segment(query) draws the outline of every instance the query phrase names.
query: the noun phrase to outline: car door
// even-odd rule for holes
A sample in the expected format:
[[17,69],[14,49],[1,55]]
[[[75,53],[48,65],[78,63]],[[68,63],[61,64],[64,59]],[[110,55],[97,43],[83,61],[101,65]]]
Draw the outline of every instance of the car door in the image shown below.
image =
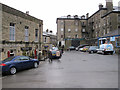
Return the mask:
[[21,58],[23,66],[24,69],[29,68],[33,65],[32,59],[31,61],[30,58],[26,56],[22,56]]
[[23,65],[22,61],[20,57],[19,57],[15,59],[14,62],[15,67],[19,70],[23,69]]

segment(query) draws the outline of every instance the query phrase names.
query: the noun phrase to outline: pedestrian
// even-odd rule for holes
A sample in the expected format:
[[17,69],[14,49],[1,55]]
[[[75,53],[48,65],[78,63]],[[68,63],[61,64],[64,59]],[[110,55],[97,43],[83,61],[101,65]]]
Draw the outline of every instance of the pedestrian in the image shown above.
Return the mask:
[[64,52],[64,45],[62,45],[61,49],[62,55]]
[[49,62],[52,62],[52,53],[49,49],[48,54]]

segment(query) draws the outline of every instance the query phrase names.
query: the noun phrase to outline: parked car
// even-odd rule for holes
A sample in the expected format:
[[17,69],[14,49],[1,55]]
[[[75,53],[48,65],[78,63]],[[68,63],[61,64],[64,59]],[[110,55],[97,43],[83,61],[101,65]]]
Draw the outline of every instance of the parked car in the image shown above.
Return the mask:
[[113,45],[111,44],[101,44],[99,49],[97,49],[97,53],[108,54],[108,53],[113,54],[114,52]]
[[82,50],[80,51],[87,52],[90,46],[84,46]]
[[80,46],[76,47],[76,51],[80,50],[80,48],[83,48],[85,46],[90,46],[88,44],[84,44],[82,45],[78,45]]
[[61,58],[62,54],[62,52],[57,48],[59,47],[53,47],[49,50],[52,52],[52,58]]
[[89,53],[97,53],[98,46],[90,46],[90,48],[88,50]]
[[75,50],[75,47],[74,46],[70,46],[70,48],[69,46],[67,50],[71,50],[69,51],[74,50]]
[[39,61],[37,59],[33,59],[29,57],[25,56],[14,56],[10,57],[2,61],[1,62],[0,66],[2,69],[2,74],[6,73],[7,74],[12,74],[12,75],[16,74],[17,71],[26,69],[31,68],[37,68],[39,64]]

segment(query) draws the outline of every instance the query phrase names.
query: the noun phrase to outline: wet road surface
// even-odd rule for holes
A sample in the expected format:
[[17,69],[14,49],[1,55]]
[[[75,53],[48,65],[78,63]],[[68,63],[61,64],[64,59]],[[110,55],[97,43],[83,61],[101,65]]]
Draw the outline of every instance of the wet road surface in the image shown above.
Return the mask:
[[2,80],[2,84],[3,88],[117,88],[118,86],[118,56],[116,55],[108,55],[92,54],[88,54],[86,51],[85,53],[77,51],[68,51],[70,52],[65,52],[60,60],[56,59],[55,61],[54,59],[52,63],[51,64],[48,60],[40,62],[40,64],[38,68],[36,69],[31,69],[19,72],[15,75],[8,75],[3,77]]

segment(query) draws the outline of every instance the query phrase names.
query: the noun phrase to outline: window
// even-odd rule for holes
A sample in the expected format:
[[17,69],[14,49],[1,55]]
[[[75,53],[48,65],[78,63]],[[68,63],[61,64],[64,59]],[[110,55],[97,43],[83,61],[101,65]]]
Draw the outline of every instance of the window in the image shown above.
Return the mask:
[[35,29],[35,41],[38,41],[38,29]]
[[62,31],[65,29],[61,28],[61,32]]
[[19,58],[21,59],[19,60],[29,60],[29,57],[23,56]]
[[78,21],[75,21],[75,25],[78,26]]
[[116,47],[120,47],[120,41],[119,36],[116,41]]
[[21,61],[20,56],[19,58],[17,58],[13,61]]
[[68,29],[68,32],[71,32],[71,29]]
[[75,38],[78,38],[78,35],[76,33]]
[[85,32],[85,29],[82,29],[82,32]]
[[61,25],[65,24],[64,23],[64,21],[61,21]]
[[63,35],[61,35],[61,38],[63,38]]
[[46,36],[44,39],[44,42],[46,42]]
[[118,26],[118,30],[120,30],[120,26]]
[[78,32],[78,29],[76,27],[75,31]]
[[120,15],[118,15],[118,22],[120,22]]
[[71,36],[68,36],[68,38],[71,38]]
[[28,42],[29,41],[29,37],[28,28],[30,27],[25,26],[25,42]]
[[111,31],[109,30],[111,29],[107,28],[107,34]]
[[96,36],[97,38],[98,34],[96,31]]
[[107,34],[105,32],[107,31],[104,29],[103,35]]
[[83,21],[82,24],[83,27],[85,25]]
[[9,39],[12,41],[16,40],[15,39],[15,24],[14,23],[10,23],[10,35]]

